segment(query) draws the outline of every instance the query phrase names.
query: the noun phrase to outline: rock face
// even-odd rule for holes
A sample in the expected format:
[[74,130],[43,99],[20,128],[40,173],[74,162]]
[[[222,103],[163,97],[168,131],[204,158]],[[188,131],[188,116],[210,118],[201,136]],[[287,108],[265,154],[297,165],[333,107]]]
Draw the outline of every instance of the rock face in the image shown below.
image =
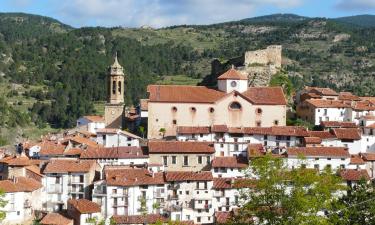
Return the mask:
[[224,62],[220,62],[219,60],[215,59],[212,63],[212,68],[211,73],[216,77],[224,72],[232,65],[234,65],[238,71],[248,76],[250,86],[267,86],[272,76],[278,72],[281,68],[282,56],[282,45],[272,45],[264,49],[253,51],[247,51],[243,56],[235,58],[230,59]]

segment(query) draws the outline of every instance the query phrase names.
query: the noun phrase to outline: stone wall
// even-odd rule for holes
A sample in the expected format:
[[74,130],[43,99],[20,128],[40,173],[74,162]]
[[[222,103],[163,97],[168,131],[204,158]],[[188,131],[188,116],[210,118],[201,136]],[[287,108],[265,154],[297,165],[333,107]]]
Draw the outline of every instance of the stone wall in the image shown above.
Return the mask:
[[248,67],[252,65],[253,64],[260,64],[267,65],[274,64],[276,68],[280,68],[281,66],[281,62],[282,56],[281,58],[282,46],[280,45],[271,45],[264,49],[253,51],[249,51],[245,52],[245,59],[244,66]]

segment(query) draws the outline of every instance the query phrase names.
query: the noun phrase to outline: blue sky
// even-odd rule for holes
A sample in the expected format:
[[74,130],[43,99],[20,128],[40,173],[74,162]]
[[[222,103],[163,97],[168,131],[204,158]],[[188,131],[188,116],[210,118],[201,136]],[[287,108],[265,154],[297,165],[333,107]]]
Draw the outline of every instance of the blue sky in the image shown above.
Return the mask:
[[276,13],[292,13],[305,16],[316,17],[336,17],[361,14],[375,14],[375,0],[0,0],[0,12],[21,12],[37,14],[52,17],[75,27],[90,26],[113,26],[136,27],[147,25],[154,27],[160,27],[184,24],[208,24]]

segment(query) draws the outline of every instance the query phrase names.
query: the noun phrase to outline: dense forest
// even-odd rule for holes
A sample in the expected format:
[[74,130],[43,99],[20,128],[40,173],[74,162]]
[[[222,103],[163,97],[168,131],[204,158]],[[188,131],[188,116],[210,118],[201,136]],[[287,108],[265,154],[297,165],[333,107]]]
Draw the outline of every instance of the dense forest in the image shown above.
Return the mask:
[[[375,95],[375,64],[375,29],[366,16],[341,19],[310,18],[287,14],[281,14],[203,26],[177,26],[158,29],[146,28],[105,28],[99,27],[73,28],[53,19],[34,15],[15,13],[2,13],[0,17],[0,84],[3,83],[8,97],[18,96],[29,100],[26,114],[20,109],[11,114],[23,118],[21,123],[33,123],[40,127],[48,125],[58,128],[65,128],[74,126],[76,118],[85,114],[96,113],[93,102],[105,100],[105,79],[108,67],[112,63],[114,54],[118,51],[119,61],[125,67],[126,79],[126,105],[136,105],[139,99],[146,96],[146,86],[151,83],[159,82],[169,76],[183,76],[198,81],[210,75],[210,63],[213,58],[224,60],[241,55],[248,50],[260,49],[272,44],[283,44],[283,66],[296,90],[304,85],[328,86],[338,90],[348,90],[360,95]],[[25,99],[10,103],[2,100],[3,108],[12,108],[11,104],[25,105]],[[23,91],[19,93],[13,85],[21,85]],[[364,27],[357,24],[364,20]]]

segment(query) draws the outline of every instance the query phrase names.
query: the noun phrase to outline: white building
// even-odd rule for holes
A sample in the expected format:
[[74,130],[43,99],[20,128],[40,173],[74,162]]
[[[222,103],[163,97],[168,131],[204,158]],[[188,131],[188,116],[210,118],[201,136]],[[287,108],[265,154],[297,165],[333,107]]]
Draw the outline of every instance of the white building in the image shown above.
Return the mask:
[[6,206],[0,210],[5,211],[6,216],[2,223],[3,224],[22,224],[33,217],[33,210],[42,210],[43,188],[41,183],[31,178],[20,177],[13,180],[4,180],[0,181],[0,189],[5,192],[4,200],[7,201]]
[[129,132],[118,129],[106,128],[105,129],[101,129],[97,130],[97,143],[105,147],[116,147],[131,146],[135,146],[139,147],[140,145],[140,137]]
[[242,182],[240,181],[245,181],[245,179],[223,178],[214,178],[213,183],[213,207],[215,210],[215,212],[229,212],[236,209],[241,206],[240,205],[240,193],[239,189],[243,188],[245,186],[241,185],[246,182]]
[[97,224],[103,219],[101,213],[101,208],[97,203],[90,201],[86,199],[69,199],[68,202],[67,212],[70,217],[73,218],[74,222],[75,225],[88,225]]
[[104,173],[104,179],[94,183],[93,197],[93,201],[101,205],[102,214],[107,218],[116,215],[139,215],[156,213],[158,214],[163,212],[163,208],[167,197],[165,180],[162,172],[155,173],[143,168],[106,167]]
[[60,211],[67,208],[67,202],[69,199],[73,199],[90,198],[90,192],[89,188],[92,183],[94,179],[97,168],[97,163],[92,160],[82,160],[82,161],[71,159],[60,159],[56,160],[50,160],[46,166],[43,172],[45,175],[45,179],[43,180],[43,184],[46,189],[47,195],[46,210],[51,211]]
[[84,116],[78,119],[77,122],[77,128],[79,128],[89,132],[95,134],[98,129],[102,129],[105,128],[105,122],[104,117],[100,116],[92,115],[88,116]]
[[211,170],[213,177],[228,178],[235,178],[242,177],[246,174],[244,174],[244,170],[248,167],[248,159],[243,157],[240,157],[231,156],[227,157],[215,157],[212,162],[212,168]]

